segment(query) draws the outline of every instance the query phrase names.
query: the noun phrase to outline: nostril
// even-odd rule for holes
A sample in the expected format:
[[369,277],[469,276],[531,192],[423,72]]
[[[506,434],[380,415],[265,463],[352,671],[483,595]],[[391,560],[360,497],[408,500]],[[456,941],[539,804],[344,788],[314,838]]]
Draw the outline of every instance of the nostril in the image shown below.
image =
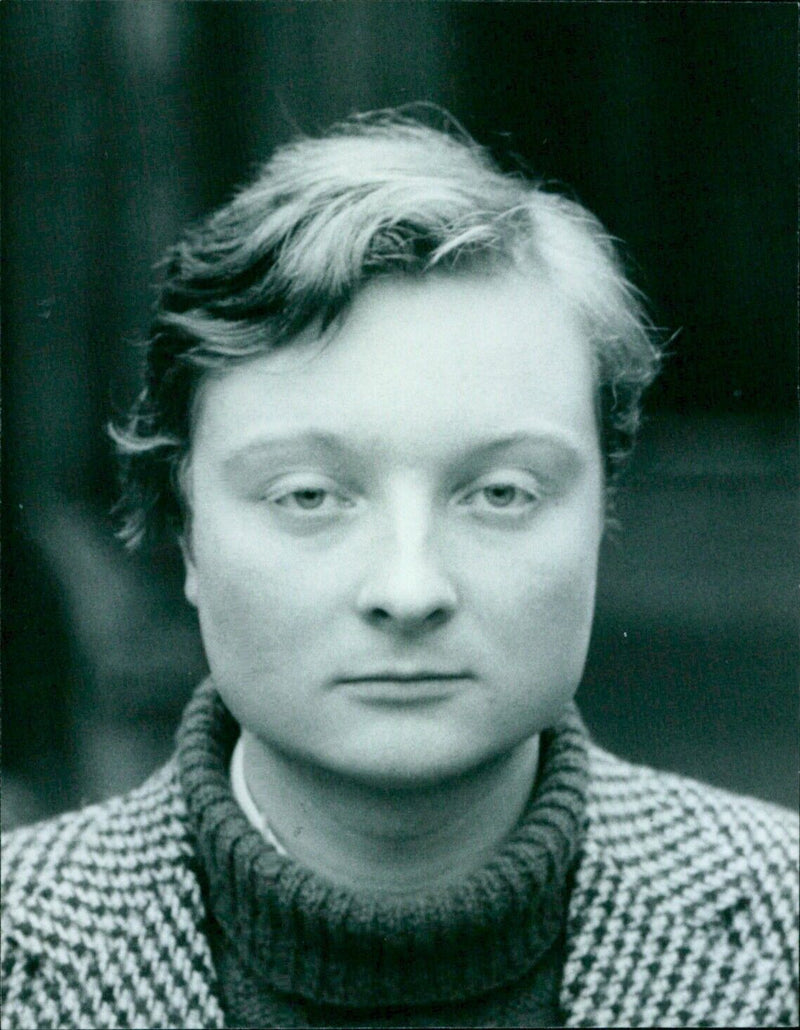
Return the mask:
[[433,627],[439,626],[446,621],[448,617],[448,612],[443,608],[441,607],[434,610],[427,615],[425,619],[426,624]]
[[437,628],[447,622],[449,615],[448,610],[443,607],[438,607],[426,613],[412,613],[394,612],[383,607],[372,607],[368,613],[368,619],[373,625],[380,626],[394,625],[400,628]]

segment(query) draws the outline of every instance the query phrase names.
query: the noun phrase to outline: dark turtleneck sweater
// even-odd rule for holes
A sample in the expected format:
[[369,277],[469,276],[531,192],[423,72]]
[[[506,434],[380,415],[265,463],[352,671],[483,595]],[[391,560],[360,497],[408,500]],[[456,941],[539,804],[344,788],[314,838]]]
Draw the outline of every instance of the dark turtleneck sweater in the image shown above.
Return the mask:
[[560,1026],[558,995],[564,951],[564,928],[571,870],[581,840],[587,776],[586,738],[574,708],[555,729],[542,733],[538,776],[518,827],[481,866],[459,881],[405,897],[347,889],[280,855],[254,829],[233,798],[229,775],[230,756],[240,729],[208,681],[200,687],[187,707],[177,738],[181,780],[192,823],[208,915],[207,927],[228,1027],[399,1026]]

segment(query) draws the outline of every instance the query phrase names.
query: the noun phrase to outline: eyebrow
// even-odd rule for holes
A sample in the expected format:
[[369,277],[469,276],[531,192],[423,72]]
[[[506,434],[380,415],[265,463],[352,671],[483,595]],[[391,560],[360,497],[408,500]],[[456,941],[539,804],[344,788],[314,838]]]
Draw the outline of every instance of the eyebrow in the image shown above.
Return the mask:
[[522,430],[496,437],[475,440],[472,445],[464,449],[472,455],[491,457],[495,452],[506,450],[519,445],[531,445],[547,447],[564,454],[579,457],[582,450],[580,442],[572,436],[562,432],[538,430]]
[[300,451],[315,450],[331,455],[342,456],[355,453],[355,449],[341,437],[336,434],[314,430],[294,433],[263,434],[239,447],[225,458],[223,463],[226,468],[233,468],[265,455],[274,455],[284,453],[290,456]]
[[[293,456],[301,452],[316,451],[330,458],[358,458],[362,452],[361,448],[338,434],[314,429],[296,432],[265,433],[239,447],[224,459],[225,468],[233,470],[261,457]],[[495,455],[518,446],[535,446],[551,451],[555,457],[573,466],[582,463],[585,448],[579,439],[566,432],[542,427],[520,430],[496,436],[477,437],[460,448],[455,458],[458,463],[491,459]]]

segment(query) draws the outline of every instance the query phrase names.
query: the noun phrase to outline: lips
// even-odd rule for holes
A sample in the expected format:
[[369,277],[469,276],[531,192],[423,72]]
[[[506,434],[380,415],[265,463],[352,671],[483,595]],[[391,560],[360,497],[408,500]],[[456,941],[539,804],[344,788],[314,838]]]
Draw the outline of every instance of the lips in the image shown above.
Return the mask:
[[457,672],[422,670],[383,670],[354,676],[346,676],[339,678],[338,682],[347,684],[368,683],[406,683],[413,684],[427,682],[447,682],[472,678],[469,673]]
[[406,709],[410,706],[427,706],[444,702],[460,692],[459,687],[473,677],[467,673],[423,669],[417,670],[384,669],[370,673],[342,677],[337,682],[339,686],[346,689],[363,703],[372,706]]

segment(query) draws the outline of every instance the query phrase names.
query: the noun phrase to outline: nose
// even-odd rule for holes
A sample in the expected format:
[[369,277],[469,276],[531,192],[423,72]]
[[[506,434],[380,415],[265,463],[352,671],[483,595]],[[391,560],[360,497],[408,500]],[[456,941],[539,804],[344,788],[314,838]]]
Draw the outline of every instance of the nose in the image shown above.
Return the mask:
[[366,575],[358,590],[357,605],[360,616],[373,626],[404,635],[429,631],[441,627],[451,619],[457,608],[458,598],[455,584],[446,570],[431,533],[423,519],[407,514],[396,517],[392,529],[378,541]]

